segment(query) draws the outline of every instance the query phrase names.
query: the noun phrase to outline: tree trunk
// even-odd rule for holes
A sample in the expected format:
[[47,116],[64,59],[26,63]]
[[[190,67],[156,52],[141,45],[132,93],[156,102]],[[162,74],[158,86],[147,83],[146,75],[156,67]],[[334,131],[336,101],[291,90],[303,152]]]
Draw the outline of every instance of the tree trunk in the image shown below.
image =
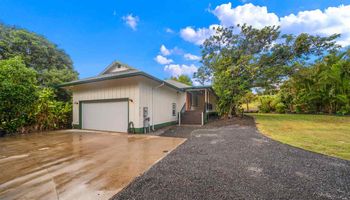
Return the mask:
[[236,115],[236,106],[233,104],[231,104],[229,114],[229,118],[233,118],[231,117]]

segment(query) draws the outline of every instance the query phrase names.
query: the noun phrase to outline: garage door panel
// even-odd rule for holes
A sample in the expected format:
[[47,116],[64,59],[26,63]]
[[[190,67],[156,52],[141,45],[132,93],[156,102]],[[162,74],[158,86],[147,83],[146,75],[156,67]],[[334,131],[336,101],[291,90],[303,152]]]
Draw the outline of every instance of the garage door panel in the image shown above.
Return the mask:
[[101,130],[108,131],[127,132],[128,122],[128,105],[127,101],[119,101],[117,102],[84,102],[82,105],[82,128],[84,129]]

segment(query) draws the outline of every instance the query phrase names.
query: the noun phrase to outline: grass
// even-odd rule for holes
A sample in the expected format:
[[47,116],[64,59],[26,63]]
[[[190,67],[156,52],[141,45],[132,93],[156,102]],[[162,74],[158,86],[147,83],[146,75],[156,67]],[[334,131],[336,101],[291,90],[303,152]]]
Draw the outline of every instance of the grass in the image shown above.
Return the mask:
[[255,118],[259,131],[263,134],[275,140],[297,147],[311,151],[348,160],[350,160],[350,117],[342,116],[313,115],[291,114],[262,114],[248,114]]

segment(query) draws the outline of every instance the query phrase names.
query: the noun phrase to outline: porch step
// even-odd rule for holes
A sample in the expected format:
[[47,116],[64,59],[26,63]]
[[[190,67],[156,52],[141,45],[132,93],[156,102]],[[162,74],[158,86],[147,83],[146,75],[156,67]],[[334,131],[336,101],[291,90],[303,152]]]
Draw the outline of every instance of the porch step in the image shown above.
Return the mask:
[[198,111],[185,111],[185,112],[181,114],[181,124],[201,124],[202,120],[201,118],[202,116],[202,112]]

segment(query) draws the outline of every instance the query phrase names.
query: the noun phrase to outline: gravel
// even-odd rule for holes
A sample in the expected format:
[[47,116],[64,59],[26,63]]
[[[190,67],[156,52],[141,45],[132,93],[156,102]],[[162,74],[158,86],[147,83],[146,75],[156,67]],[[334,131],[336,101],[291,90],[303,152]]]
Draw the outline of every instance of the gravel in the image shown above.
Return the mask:
[[211,123],[203,127],[172,127],[162,135],[185,137],[189,139],[125,188],[112,199],[350,199],[350,162],[348,161],[310,152],[274,141],[260,134],[256,129],[251,118],[236,119]]

